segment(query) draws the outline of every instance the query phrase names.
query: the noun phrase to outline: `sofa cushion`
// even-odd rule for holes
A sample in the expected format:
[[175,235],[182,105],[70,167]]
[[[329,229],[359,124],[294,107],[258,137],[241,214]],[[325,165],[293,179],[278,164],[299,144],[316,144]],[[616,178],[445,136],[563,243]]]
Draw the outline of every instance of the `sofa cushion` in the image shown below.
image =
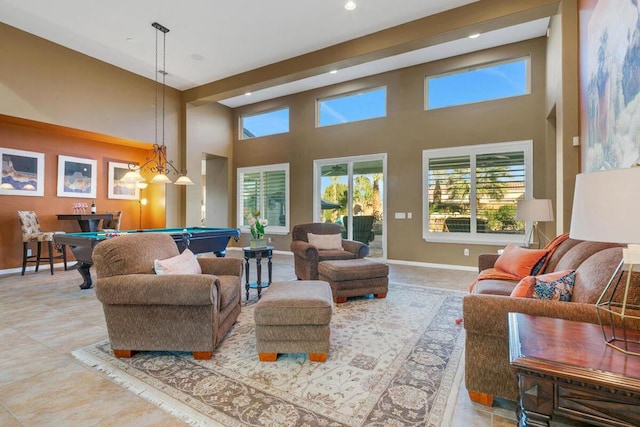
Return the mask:
[[308,233],[308,242],[315,247],[320,250],[343,250],[342,243],[342,238],[341,234],[318,234]]
[[536,266],[544,257],[549,251],[545,249],[526,249],[509,243],[505,248],[503,253],[497,258],[495,265],[496,269],[512,274],[519,277],[524,277],[532,274],[532,272]]
[[477,282],[473,289],[472,294],[483,294],[498,295],[509,296],[512,292],[518,283],[517,281],[503,280],[485,279]]
[[351,252],[343,250],[318,250],[319,258],[319,262],[329,260],[340,260],[353,259],[357,258],[357,255]]
[[192,251],[185,249],[185,251],[178,255],[167,259],[158,259],[154,260],[154,269],[157,274],[202,274],[201,267]]
[[565,270],[536,276],[528,276],[522,279],[514,289],[510,296],[514,297],[544,299],[551,300],[570,301],[575,281],[575,270]]

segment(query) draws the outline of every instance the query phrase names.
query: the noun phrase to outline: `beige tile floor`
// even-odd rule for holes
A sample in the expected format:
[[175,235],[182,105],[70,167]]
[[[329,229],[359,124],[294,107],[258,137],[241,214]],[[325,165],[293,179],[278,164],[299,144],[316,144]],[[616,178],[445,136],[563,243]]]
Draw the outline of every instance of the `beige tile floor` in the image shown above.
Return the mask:
[[[92,290],[80,290],[78,286],[81,280],[77,271],[58,268],[52,277],[46,268],[22,276],[18,274],[0,275],[0,426],[8,426],[135,426],[175,426],[184,424],[166,412],[110,381],[103,375],[79,362],[71,355],[71,351],[108,338],[101,306]],[[453,426],[516,426],[513,402],[504,401],[489,408],[470,402],[463,386],[459,392],[453,419]],[[390,266],[390,280],[403,283],[421,284],[464,291],[475,275],[471,272],[396,265]],[[274,280],[295,280],[292,255],[288,254],[275,254],[273,268]],[[227,256],[242,257],[242,252],[230,249]]]

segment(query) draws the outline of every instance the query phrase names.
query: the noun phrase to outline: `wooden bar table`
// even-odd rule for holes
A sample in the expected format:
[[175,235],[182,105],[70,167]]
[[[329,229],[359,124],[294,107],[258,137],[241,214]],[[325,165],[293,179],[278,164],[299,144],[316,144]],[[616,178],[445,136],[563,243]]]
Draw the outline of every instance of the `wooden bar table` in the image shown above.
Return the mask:
[[88,214],[85,213],[81,214],[57,214],[58,220],[73,220],[77,221],[80,227],[82,232],[94,232],[98,230],[99,226],[100,220],[110,220],[114,217],[111,213],[97,214]]
[[[600,325],[517,313],[509,313],[509,332],[510,362],[516,370],[519,386],[518,417],[520,426],[548,426],[553,415],[559,415],[598,426],[640,426],[640,357],[626,354],[607,345]],[[629,331],[636,340],[640,334],[636,331]]]

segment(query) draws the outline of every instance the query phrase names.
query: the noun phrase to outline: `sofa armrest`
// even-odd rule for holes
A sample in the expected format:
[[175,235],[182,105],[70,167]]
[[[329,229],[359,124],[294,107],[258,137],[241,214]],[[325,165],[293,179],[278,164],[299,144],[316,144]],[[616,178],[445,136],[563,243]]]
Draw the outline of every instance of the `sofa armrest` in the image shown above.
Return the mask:
[[219,280],[216,276],[204,274],[200,275],[165,275],[143,274],[131,274],[117,276],[98,278],[95,287],[95,293],[98,300],[105,304],[111,305],[115,304],[128,305],[216,305],[218,296],[217,289]]
[[342,239],[342,245],[343,249],[352,253],[358,258],[362,258],[366,257],[369,253],[369,246],[361,242],[352,240]]
[[478,268],[479,272],[494,267],[495,263],[499,256],[499,254],[488,253],[478,254]]
[[598,323],[595,305],[590,304],[533,299],[494,295],[466,295],[463,299],[463,316],[465,329],[469,331],[484,335],[504,337],[508,337],[508,313],[512,312],[592,323]]
[[201,267],[203,274],[207,274],[221,276],[236,276],[241,277],[243,273],[243,260],[239,258],[225,258],[203,257],[198,257],[197,259]]
[[292,241],[290,248],[294,255],[302,258],[309,261],[313,261],[318,262],[319,258],[319,254],[318,249],[314,246],[304,241],[298,240],[296,241]]

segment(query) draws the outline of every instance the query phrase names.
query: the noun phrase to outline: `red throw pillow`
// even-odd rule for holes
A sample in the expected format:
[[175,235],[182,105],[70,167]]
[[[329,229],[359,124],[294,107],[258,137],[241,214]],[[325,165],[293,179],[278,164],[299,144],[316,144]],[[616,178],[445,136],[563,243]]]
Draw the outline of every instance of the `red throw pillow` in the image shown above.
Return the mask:
[[516,245],[510,244],[505,248],[503,253],[498,257],[494,266],[497,269],[514,275],[522,278],[523,277],[531,275],[533,270],[541,259],[547,255],[548,251],[547,249],[526,249]]
[[562,270],[564,271],[553,272],[537,276],[527,276],[523,278],[513,290],[510,296],[512,297],[529,298],[570,301],[575,279],[575,270]]

